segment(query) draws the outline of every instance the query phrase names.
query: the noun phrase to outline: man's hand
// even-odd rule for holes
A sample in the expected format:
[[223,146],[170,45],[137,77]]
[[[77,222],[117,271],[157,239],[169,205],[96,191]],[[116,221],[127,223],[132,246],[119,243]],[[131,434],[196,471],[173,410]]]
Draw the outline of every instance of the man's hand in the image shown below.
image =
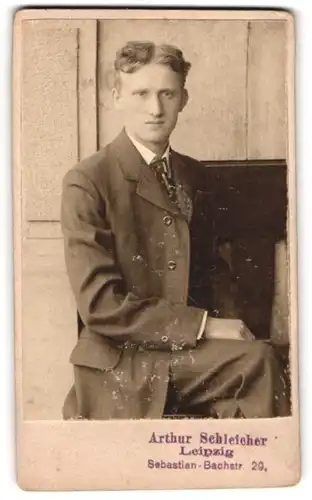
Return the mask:
[[208,339],[215,339],[238,340],[253,340],[256,338],[254,336],[241,319],[232,319],[212,318],[208,317],[207,319],[204,333],[203,338]]

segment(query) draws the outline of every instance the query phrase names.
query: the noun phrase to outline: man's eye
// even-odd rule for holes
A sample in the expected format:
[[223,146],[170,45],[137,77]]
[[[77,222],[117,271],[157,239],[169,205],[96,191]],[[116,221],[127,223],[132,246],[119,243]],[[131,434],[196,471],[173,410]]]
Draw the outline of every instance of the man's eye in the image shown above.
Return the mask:
[[165,96],[167,98],[171,99],[173,96],[173,92],[172,92],[168,90],[167,90],[163,92],[163,96]]
[[143,90],[135,92],[135,95],[141,97],[145,97],[147,95],[147,91],[146,90]]

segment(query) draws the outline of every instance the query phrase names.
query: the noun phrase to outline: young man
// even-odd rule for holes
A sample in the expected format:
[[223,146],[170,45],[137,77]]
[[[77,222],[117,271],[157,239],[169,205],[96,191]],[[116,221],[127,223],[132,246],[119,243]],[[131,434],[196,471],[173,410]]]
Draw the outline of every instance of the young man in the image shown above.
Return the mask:
[[174,394],[176,407],[183,412],[223,418],[271,417],[288,414],[289,410],[281,371],[272,348],[268,343],[256,340],[240,319],[212,318],[209,309],[209,276],[206,269],[196,269],[197,240],[203,235],[191,234],[192,219],[198,219],[196,193],[200,180],[200,163],[173,151],[169,144],[170,135],[188,99],[185,82],[190,66],[178,48],[146,42],[128,42],[117,54],[115,64],[115,84],[113,95],[116,106],[124,117],[124,128],[112,143],[68,172],[64,178],[61,219],[64,237],[66,264],[71,285],[84,327],[70,358],[74,367],[75,383],[66,399],[63,411],[64,418],[108,419],[113,418],[162,418],[169,388]]

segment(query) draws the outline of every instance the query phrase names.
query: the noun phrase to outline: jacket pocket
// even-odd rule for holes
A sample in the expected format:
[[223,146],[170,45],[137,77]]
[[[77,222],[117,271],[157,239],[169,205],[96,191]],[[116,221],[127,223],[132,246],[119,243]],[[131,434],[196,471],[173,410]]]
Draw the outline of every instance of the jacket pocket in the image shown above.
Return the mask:
[[83,366],[104,371],[115,369],[118,364],[123,350],[116,347],[105,342],[96,341],[88,338],[80,338],[77,344],[73,350],[70,357],[70,362],[75,365],[79,366]]

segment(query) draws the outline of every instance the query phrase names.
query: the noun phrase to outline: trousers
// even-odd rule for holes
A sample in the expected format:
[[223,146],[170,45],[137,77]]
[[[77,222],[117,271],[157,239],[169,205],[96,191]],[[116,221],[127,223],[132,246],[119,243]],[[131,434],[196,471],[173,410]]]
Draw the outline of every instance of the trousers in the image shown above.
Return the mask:
[[289,390],[285,374],[273,346],[262,340],[249,341],[229,340],[204,340],[198,348],[182,355],[174,354],[171,365],[171,375],[174,405],[172,411],[208,416],[216,418],[268,418],[280,416],[286,416],[290,414]]
[[[267,418],[288,416],[290,412],[289,391],[284,373],[274,348],[270,343],[262,340],[247,341],[235,340],[200,340],[196,348],[189,350],[170,353],[169,380],[171,413],[180,413],[191,416],[195,415],[205,418]],[[122,362],[109,374],[83,366],[74,366],[75,383],[66,399],[63,409],[63,419],[82,418],[100,420],[110,418],[150,418],[143,408],[148,407],[144,399],[144,394],[151,394],[145,389],[150,380],[144,380],[144,367],[140,365],[140,357],[137,356],[131,360],[127,359],[128,367]],[[107,412],[107,392],[111,386],[108,376],[119,382],[120,390],[109,393],[111,410]],[[117,392],[123,393],[123,387],[127,388],[127,396],[119,398]],[[133,388],[131,397],[129,391],[129,387]]]

